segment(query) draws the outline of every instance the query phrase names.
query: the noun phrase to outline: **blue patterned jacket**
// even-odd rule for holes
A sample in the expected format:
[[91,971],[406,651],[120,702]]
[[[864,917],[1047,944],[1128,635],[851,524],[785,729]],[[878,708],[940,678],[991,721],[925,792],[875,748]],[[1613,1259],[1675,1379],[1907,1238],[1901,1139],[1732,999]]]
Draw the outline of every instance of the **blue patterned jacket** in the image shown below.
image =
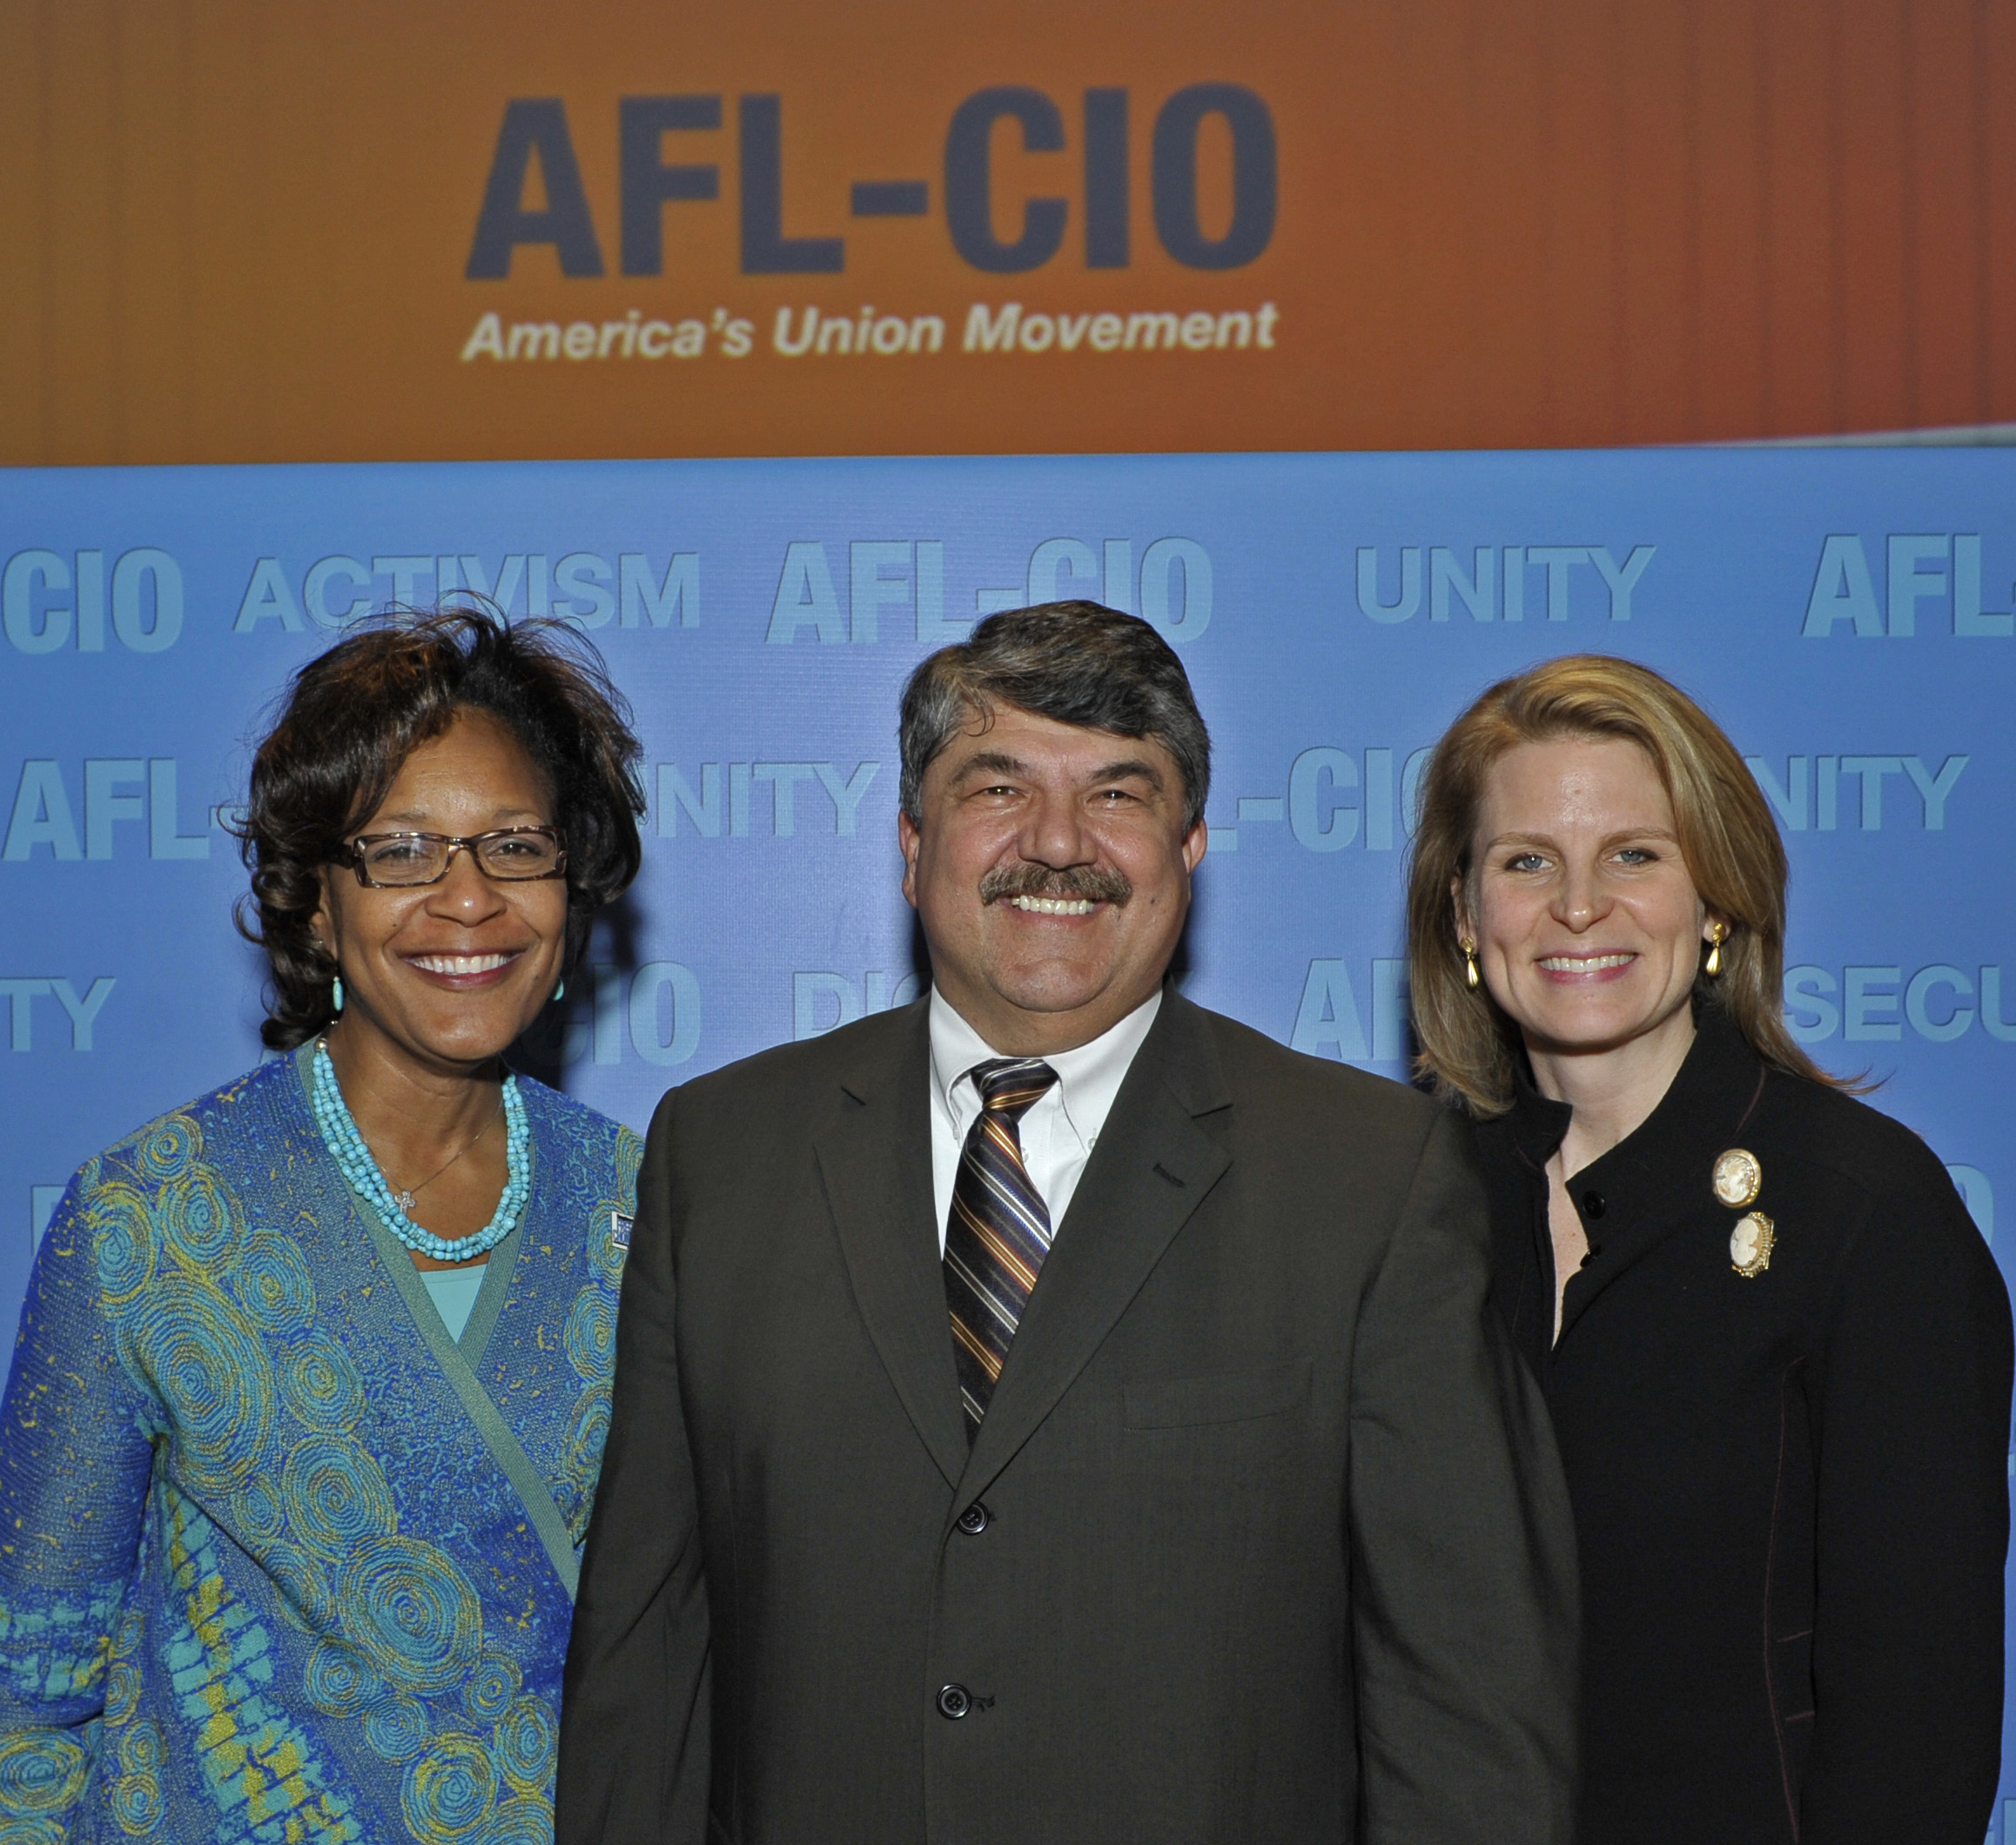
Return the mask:
[[521,1224],[494,1252],[460,1344],[451,1340],[406,1251],[349,1188],[320,1140],[299,1057],[274,1062],[126,1139],[79,1171],[50,1224],[35,1265],[0,1421],[0,1838],[11,1845],[118,1840],[512,1845],[548,1839],[561,1679],[580,1557],[606,1432],[616,1312],[641,1144],[631,1131],[521,1077],[532,1142],[533,1191]]

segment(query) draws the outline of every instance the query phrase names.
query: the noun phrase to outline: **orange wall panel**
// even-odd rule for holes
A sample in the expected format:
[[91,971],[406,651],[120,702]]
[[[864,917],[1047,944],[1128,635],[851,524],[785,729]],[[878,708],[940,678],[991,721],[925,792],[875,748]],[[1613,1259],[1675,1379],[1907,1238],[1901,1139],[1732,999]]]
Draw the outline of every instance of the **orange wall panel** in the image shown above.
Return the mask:
[[[639,0],[413,5],[409,0],[22,0],[0,13],[0,464],[400,458],[1585,445],[1737,439],[2016,420],[2016,183],[1989,110],[2016,73],[2008,10],[1969,0],[1363,0],[1318,6],[967,4],[890,0],[849,10],[788,0],[675,9]],[[557,98],[601,272],[568,275],[553,242],[515,244],[501,278],[466,273],[508,105]],[[1207,112],[1187,164],[1154,164],[1157,117],[1178,91],[1235,84],[1264,110],[1276,150],[1272,234],[1233,267],[1197,266],[1234,218],[1233,127]],[[662,134],[662,164],[713,168],[716,196],[658,205],[661,260],[625,273],[625,189],[636,225],[655,215],[618,144],[623,97],[718,97],[719,124]],[[1062,147],[1025,149],[1018,120],[993,124],[988,198],[957,224],[946,192],[949,131],[963,103],[1008,85],[1053,106]],[[762,149],[744,146],[745,98],[777,97],[782,238],[843,240],[842,268],[769,273],[745,238],[745,191],[761,203]],[[1095,350],[1096,315],[1257,315],[1266,306],[1272,343],[1171,350]],[[812,312],[848,329],[941,320],[940,351],[790,352]],[[1065,216],[1056,252],[1007,272],[976,265],[974,237],[1013,245],[1029,206]],[[513,325],[587,326],[594,357],[498,359]],[[1126,92],[1125,189],[1086,112],[1092,92]],[[860,181],[922,182],[921,215],[854,215]],[[620,355],[646,323],[701,325],[699,357]],[[1015,352],[965,350],[970,314],[1039,318]],[[534,160],[518,208],[564,204]],[[1192,184],[1192,244],[1158,234]],[[1096,238],[1125,197],[1126,260]]]

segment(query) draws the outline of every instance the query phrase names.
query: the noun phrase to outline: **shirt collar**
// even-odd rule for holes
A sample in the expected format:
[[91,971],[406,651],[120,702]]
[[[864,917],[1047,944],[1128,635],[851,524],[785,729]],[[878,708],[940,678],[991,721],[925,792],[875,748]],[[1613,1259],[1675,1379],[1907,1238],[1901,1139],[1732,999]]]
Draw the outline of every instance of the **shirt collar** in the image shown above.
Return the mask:
[[[1645,1122],[1576,1177],[1578,1186],[1587,1178],[1615,1184],[1642,1176],[1661,1175],[1701,1164],[1704,1174],[1751,1114],[1761,1089],[1762,1061],[1720,1003],[1695,1003],[1696,1037],[1668,1090]],[[1529,1168],[1542,1171],[1562,1143],[1572,1117],[1571,1106],[1541,1095],[1522,1051],[1515,1056],[1515,1104],[1502,1121],[1515,1149]]]
[[[1152,1026],[1163,997],[1159,987],[1143,1003],[1092,1041],[1070,1050],[1050,1054],[1042,1059],[1058,1073],[1057,1092],[1066,1119],[1088,1149],[1099,1135],[1132,1061]],[[946,1120],[957,1121],[954,1092],[973,1066],[1000,1056],[934,986],[928,1007],[934,1101]]]

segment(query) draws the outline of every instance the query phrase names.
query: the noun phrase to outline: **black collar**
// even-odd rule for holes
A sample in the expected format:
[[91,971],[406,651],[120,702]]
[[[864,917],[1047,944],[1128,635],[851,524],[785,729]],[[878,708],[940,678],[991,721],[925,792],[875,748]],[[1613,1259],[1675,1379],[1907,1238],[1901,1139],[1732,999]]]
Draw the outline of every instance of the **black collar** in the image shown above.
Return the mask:
[[[1570,1177],[1568,1188],[1589,1238],[1593,1258],[1568,1286],[1562,1336],[1593,1298],[1671,1231],[1712,1204],[1711,1175],[1716,1157],[1738,1141],[1762,1094],[1767,1068],[1718,1003],[1696,1003],[1696,1037],[1680,1070],[1652,1114],[1623,1141]],[[1514,1105],[1502,1122],[1515,1154],[1545,1192],[1545,1167],[1561,1144],[1572,1117],[1571,1107],[1540,1095],[1522,1057]]]
[[[1732,1143],[1730,1139],[1754,1109],[1764,1073],[1761,1060],[1721,1005],[1696,1003],[1696,1036],[1680,1070],[1652,1114],[1623,1141],[1583,1171],[1589,1175],[1641,1168],[1669,1174],[1690,1154],[1706,1148],[1709,1162]],[[1526,1164],[1541,1171],[1559,1148],[1572,1119],[1572,1107],[1543,1096],[1535,1084],[1523,1052],[1516,1059],[1514,1107],[1503,1119],[1515,1151]]]

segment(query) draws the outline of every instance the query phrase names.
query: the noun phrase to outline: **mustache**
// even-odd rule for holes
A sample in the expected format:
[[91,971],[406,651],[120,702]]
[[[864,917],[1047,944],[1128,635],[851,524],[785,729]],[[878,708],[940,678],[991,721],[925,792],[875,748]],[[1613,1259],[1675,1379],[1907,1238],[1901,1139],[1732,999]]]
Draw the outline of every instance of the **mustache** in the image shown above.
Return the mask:
[[1092,866],[1057,869],[1025,862],[992,869],[980,881],[978,890],[983,904],[990,905],[1003,899],[1024,896],[1058,899],[1083,899],[1125,906],[1133,895],[1131,881],[1118,869]]

